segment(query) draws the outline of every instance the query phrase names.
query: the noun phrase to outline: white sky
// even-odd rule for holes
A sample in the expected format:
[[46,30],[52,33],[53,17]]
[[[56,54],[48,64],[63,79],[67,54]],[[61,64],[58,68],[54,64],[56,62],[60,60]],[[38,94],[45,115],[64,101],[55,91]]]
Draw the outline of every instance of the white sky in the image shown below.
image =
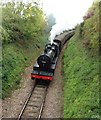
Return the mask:
[[[55,35],[55,34],[60,32],[65,29],[73,28],[73,27],[81,22],[82,22],[83,19],[82,19],[85,14],[87,11],[89,7],[91,7],[92,4],[94,0],[38,0],[41,1],[43,4],[43,9],[45,13],[50,14],[48,13],[53,13],[54,17],[55,15],[56,21],[56,25],[54,25],[52,30],[51,33],[52,34],[51,37],[52,39]],[[13,0],[16,1],[22,1],[27,2],[36,1],[34,0]],[[2,0],[5,1],[14,1],[12,0]]]
[[55,35],[61,32],[62,30],[72,28],[76,25],[83,21],[83,17],[87,11],[89,7],[91,7],[92,4],[94,0],[41,0],[43,3],[43,10],[47,13],[53,13],[56,19],[56,25],[54,25],[52,30],[51,33],[50,39],[53,39]]

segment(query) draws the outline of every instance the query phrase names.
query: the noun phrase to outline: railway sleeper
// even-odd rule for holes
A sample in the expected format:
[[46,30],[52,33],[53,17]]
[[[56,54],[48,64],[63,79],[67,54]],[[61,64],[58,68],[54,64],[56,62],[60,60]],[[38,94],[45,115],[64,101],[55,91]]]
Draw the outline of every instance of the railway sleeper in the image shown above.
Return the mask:
[[40,105],[42,102],[42,100],[37,100],[39,101],[32,101],[28,103],[28,106]]
[[30,118],[38,118],[38,113],[29,113],[31,114],[26,115],[28,114],[22,116],[23,119],[21,120],[30,120]]
[[33,114],[39,113],[40,109],[40,107],[35,107],[31,110],[32,109],[26,109],[23,114],[24,115],[29,115],[30,113]]
[[38,92],[37,91],[40,93],[41,92],[42,93],[46,91],[46,86],[45,88],[41,88],[37,87],[34,89],[34,92]]
[[33,101],[39,101],[43,99],[45,97],[43,96],[35,95],[37,96],[32,96],[34,97],[30,98],[30,102],[31,101],[35,102]]
[[42,103],[38,103],[36,104],[29,104],[28,107],[37,108],[35,107],[40,107]]
[[33,98],[42,99],[43,97],[43,95],[33,94],[31,98],[32,101]]
[[41,100],[39,101],[37,101],[28,103],[28,106],[37,106],[35,105],[40,106],[41,105],[43,101]]
[[25,117],[29,116],[33,115],[32,116],[35,114],[39,114],[39,109],[34,110],[33,108],[33,111],[27,110],[23,113],[23,116],[27,116]]
[[34,94],[40,94],[38,95],[44,94],[45,91],[40,91],[36,90],[38,91],[34,91]]
[[36,88],[46,88],[46,86],[44,85],[38,85],[37,83]]
[[46,89],[46,86],[42,87],[40,87],[36,86],[35,90],[40,90],[41,91]]

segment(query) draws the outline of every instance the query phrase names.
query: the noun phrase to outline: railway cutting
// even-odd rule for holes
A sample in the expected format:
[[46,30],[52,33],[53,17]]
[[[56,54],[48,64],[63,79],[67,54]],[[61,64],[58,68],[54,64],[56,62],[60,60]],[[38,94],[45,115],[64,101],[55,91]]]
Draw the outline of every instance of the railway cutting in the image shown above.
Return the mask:
[[[39,120],[41,118],[43,109],[44,107],[45,100],[49,83],[53,80],[54,75],[58,59],[59,56],[64,45],[74,34],[74,30],[71,30],[69,31],[59,35],[54,38],[53,43],[50,43],[46,44],[45,48],[42,54],[38,57],[36,62],[33,67],[33,69],[31,73],[31,79],[35,81],[35,83],[32,90],[28,96],[28,98],[26,99],[24,104],[21,110],[17,119],[18,120],[24,120],[32,118],[32,119],[34,118]],[[47,82],[48,84],[46,84]]]
[[45,48],[43,52],[38,58],[36,62],[36,64],[34,64],[32,73],[31,74],[31,79],[36,81],[37,83],[41,81],[42,81],[42,83],[42,84],[38,85],[40,84],[35,84],[35,85],[31,93],[28,97],[28,98],[25,103],[22,109],[20,114],[19,115],[18,120],[20,120],[24,118],[35,118],[40,119],[41,117],[42,112],[46,96],[47,90],[48,87],[44,84],[43,85],[44,82],[48,82],[48,83],[53,80],[53,78],[57,62],[59,55],[60,54],[62,49],[64,45],[67,41],[68,40],[74,35],[74,30],[69,30],[71,31],[65,32],[64,33],[59,35],[54,38],[53,43],[50,43],[46,44]]

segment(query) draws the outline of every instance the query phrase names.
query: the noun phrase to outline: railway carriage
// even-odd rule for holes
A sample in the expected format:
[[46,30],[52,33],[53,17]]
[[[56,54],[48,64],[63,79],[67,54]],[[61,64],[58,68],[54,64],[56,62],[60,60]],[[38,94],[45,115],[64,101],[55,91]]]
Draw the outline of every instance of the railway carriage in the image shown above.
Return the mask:
[[62,49],[64,45],[67,41],[67,40],[73,36],[74,34],[74,30],[70,30],[67,32],[65,32],[55,37],[56,38],[52,41],[58,43],[60,44],[60,49]]

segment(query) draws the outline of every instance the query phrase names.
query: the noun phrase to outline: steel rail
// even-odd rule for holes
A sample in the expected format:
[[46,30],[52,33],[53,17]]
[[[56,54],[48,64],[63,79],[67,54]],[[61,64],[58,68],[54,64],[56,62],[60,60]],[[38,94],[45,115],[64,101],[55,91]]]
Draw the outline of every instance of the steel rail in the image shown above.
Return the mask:
[[17,120],[20,120],[23,113],[30,99],[35,87],[35,84],[34,87],[29,94],[27,98],[28,99],[26,99],[24,104],[18,117]]
[[47,92],[48,87],[46,87],[46,92],[44,96],[43,101],[41,105],[40,111],[38,116],[38,120],[42,119],[41,118],[42,113],[44,105]]
[[[37,88],[38,86],[35,84],[33,88],[29,94],[26,100],[25,101],[24,105],[23,106],[19,115],[18,116],[17,120],[21,120],[24,112],[26,110],[28,103],[30,103],[31,96],[33,95],[35,88]],[[44,94],[42,98],[42,100],[39,111],[38,112],[38,117],[35,119],[40,120],[41,118],[44,105],[47,92],[48,86],[42,85],[41,86],[42,88],[45,87]],[[40,88],[41,87],[39,87],[39,88]]]

